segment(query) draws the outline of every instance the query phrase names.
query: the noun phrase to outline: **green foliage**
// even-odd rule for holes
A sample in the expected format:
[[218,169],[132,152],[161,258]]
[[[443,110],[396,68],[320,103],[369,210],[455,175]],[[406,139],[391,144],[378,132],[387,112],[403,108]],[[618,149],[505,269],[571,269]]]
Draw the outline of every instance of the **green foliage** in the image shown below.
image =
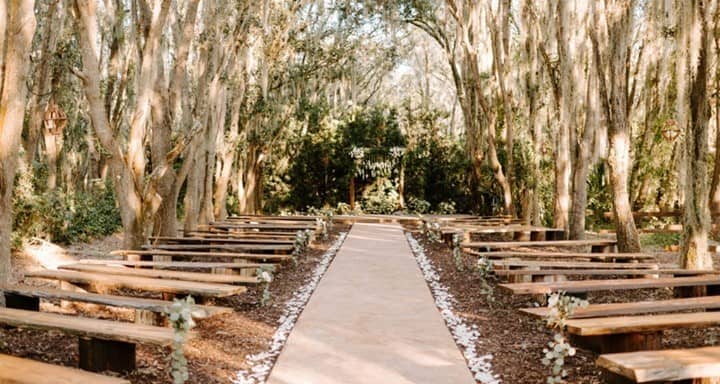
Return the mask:
[[608,178],[609,173],[605,162],[599,162],[590,172],[588,180],[588,195],[587,208],[593,213],[587,217],[588,222],[587,225],[590,228],[606,226],[610,222],[602,216],[606,212],[611,212],[613,207],[611,189]]
[[552,294],[548,300],[549,313],[546,319],[547,326],[556,331],[552,341],[548,342],[548,347],[543,349],[544,356],[541,360],[542,364],[546,366],[551,366],[551,374],[547,379],[547,384],[552,384],[565,383],[564,379],[567,375],[567,371],[563,367],[567,358],[575,355],[576,351],[570,344],[565,334],[565,326],[567,321],[572,315],[577,308],[587,307],[588,302],[572,296],[568,296],[563,292]]
[[13,203],[15,236],[19,238],[39,237],[53,242],[66,243],[85,241],[97,237],[111,234],[121,228],[121,222],[119,208],[117,207],[113,190],[108,185],[85,192],[73,192],[67,193],[57,190],[48,191],[40,194],[35,194],[23,188],[16,188]]
[[663,248],[668,246],[680,244],[681,237],[681,233],[653,233],[645,235],[641,235],[640,239],[642,247],[659,247]]
[[271,294],[269,288],[270,284],[273,279],[272,273],[274,270],[273,266],[262,266],[257,268],[256,272],[257,278],[261,281],[263,286],[263,290],[259,304],[262,307],[266,306],[270,302],[271,298]]
[[420,217],[423,222],[422,229],[425,236],[428,241],[432,243],[438,243],[442,241],[440,229],[441,228],[440,223],[434,220]]
[[371,214],[391,214],[395,212],[399,209],[400,201],[397,189],[393,183],[386,179],[380,179],[368,189],[365,196],[363,196],[362,204],[363,212]]
[[406,209],[408,213],[415,214],[423,214],[427,213],[430,209],[431,204],[427,201],[413,196],[411,196],[407,199],[406,204]]
[[422,136],[413,147],[408,150],[405,156],[405,193],[406,197],[427,201],[430,205],[429,211],[444,211],[439,206],[444,202],[454,202],[457,211],[469,212],[473,204],[469,188],[468,171],[469,164],[460,143],[437,137]]
[[464,271],[465,268],[462,256],[462,252],[461,245],[463,237],[463,233],[455,233],[452,238],[452,252],[454,264],[457,271]]
[[494,273],[493,264],[487,257],[483,256],[478,259],[476,266],[481,285],[481,293],[485,295],[486,301],[488,306],[492,308],[496,300],[495,299],[494,288],[492,284],[496,279],[496,275]]
[[454,201],[444,201],[439,204],[438,203],[437,212],[439,214],[443,214],[448,215],[457,213],[456,212],[456,205]]
[[171,365],[171,373],[173,380],[173,384],[182,384],[186,382],[189,377],[187,361],[184,355],[184,346],[188,338],[190,330],[194,325],[191,314],[195,301],[190,295],[183,299],[175,299],[169,310],[169,318],[174,332],[172,354],[170,355]]

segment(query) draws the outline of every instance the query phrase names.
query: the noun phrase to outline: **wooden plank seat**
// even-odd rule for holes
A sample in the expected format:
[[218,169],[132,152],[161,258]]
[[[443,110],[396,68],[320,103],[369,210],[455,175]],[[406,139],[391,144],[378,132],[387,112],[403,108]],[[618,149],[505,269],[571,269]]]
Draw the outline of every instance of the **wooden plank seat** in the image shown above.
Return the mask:
[[[169,328],[147,325],[63,315],[52,313],[39,312],[8,308],[0,308],[0,324],[17,328],[61,331],[67,334],[79,337],[79,364],[80,368],[91,371],[102,371],[107,370],[124,372],[135,369],[135,344],[147,344],[163,346],[170,346],[173,341],[173,330]],[[191,332],[189,337],[193,337],[195,333]]]
[[150,239],[152,243],[158,242],[164,244],[180,243],[191,244],[209,244],[207,243],[216,244],[293,244],[295,240],[285,239],[250,238],[252,237],[244,238],[225,238],[219,239],[215,238],[193,237],[178,237],[156,236],[151,236]]
[[191,258],[228,258],[238,260],[251,260],[273,262],[280,262],[291,259],[291,255],[264,254],[236,252],[221,252],[199,251],[187,251],[159,250],[117,250],[110,253],[111,255],[132,256],[153,256],[170,257],[174,258],[178,257]]
[[445,241],[452,241],[452,237],[456,234],[463,234],[465,242],[471,242],[471,236],[477,234],[513,234],[514,240],[522,240],[526,238],[532,241],[557,240],[562,239],[564,235],[564,230],[556,228],[550,228],[534,226],[522,225],[494,226],[479,226],[481,227],[452,225],[440,230],[442,236]]
[[213,269],[217,268],[236,269],[240,270],[245,269],[249,269],[254,270],[258,268],[275,268],[276,264],[268,263],[254,263],[232,262],[195,262],[173,261],[136,261],[126,260],[104,259],[81,259],[76,261],[79,264],[106,265],[118,265],[134,267],[149,267],[159,269]]
[[130,382],[124,379],[88,372],[74,368],[55,365],[8,355],[0,354],[0,383],[11,384],[119,384],[130,384]]
[[512,276],[525,275],[529,276],[562,275],[601,276],[614,275],[651,275],[688,276],[692,276],[712,274],[720,274],[720,271],[705,271],[681,269],[676,269],[523,269],[497,270],[493,271],[500,276]]
[[598,318],[572,319],[566,321],[566,329],[578,346],[602,353],[631,352],[641,350],[657,350],[662,348],[662,334],[664,330],[691,328],[702,328],[720,325],[720,312],[693,312],[691,313],[679,313],[627,316],[604,317]]
[[550,269],[554,268],[559,269],[579,269],[583,268],[614,269],[649,269],[672,268],[679,268],[676,264],[640,263],[592,262],[594,261],[565,261],[543,260],[490,260],[496,269],[529,268]]
[[279,216],[257,215],[239,215],[237,216],[231,216],[227,217],[226,221],[241,221],[245,220],[260,221],[258,220],[267,221],[280,222],[295,221],[307,222],[314,223],[319,216],[313,216],[315,215],[307,216],[296,215],[284,216]]
[[712,346],[698,348],[632,352],[607,354],[599,356],[596,364],[608,372],[608,381],[615,384],[628,383],[690,382],[700,383],[699,379],[720,378],[720,347]]
[[252,285],[261,283],[256,276],[244,276],[232,274],[217,274],[166,270],[150,269],[130,268],[119,265],[110,266],[85,264],[66,264],[58,267],[63,270],[70,270],[102,274],[129,276],[134,276],[150,278],[177,280],[196,282],[227,284],[239,284]]
[[[173,302],[162,300],[82,292],[50,288],[19,285],[1,285],[0,290],[5,295],[7,307],[11,308],[31,310],[39,310],[39,299],[52,300],[61,300],[94,304],[145,311],[164,314],[168,312],[168,308]],[[233,312],[232,308],[194,304],[191,314],[193,318],[201,319],[220,314]]]
[[193,231],[186,234],[188,236],[217,239],[238,238],[258,238],[281,239],[294,239],[297,233],[289,232],[260,232],[256,231],[238,232],[216,231]]
[[461,244],[462,248],[477,249],[491,251],[511,248],[532,247],[553,247],[557,248],[574,247],[591,247],[591,252],[597,252],[601,253],[610,252],[615,248],[617,241],[609,239],[593,239],[591,240],[563,240],[541,241],[501,241],[495,242],[491,241],[475,242],[466,242]]
[[284,224],[280,223],[264,224],[228,223],[211,223],[208,228],[218,228],[230,230],[241,229],[267,229],[279,231],[317,230],[316,224],[308,225],[310,224]]
[[130,276],[60,270],[42,270],[38,271],[25,272],[25,277],[39,278],[63,281],[74,284],[87,286],[93,290],[112,288],[121,288],[163,293],[173,295],[191,295],[197,299],[209,297],[225,297],[244,293],[247,289],[242,286],[223,284],[208,283]]
[[646,289],[680,287],[713,286],[720,285],[720,276],[714,275],[702,275],[704,276],[657,278],[615,279],[599,280],[592,280],[549,282],[517,283],[509,283],[499,284],[500,287],[518,295],[540,295],[563,291],[569,293],[584,293],[598,291],[615,290]]
[[154,245],[146,245],[142,246],[142,249],[149,250],[204,250],[208,251],[212,250],[241,251],[289,252],[293,250],[293,245],[285,244],[156,244]]
[[[676,312],[696,310],[720,309],[720,296],[703,296],[701,297],[693,297],[662,300],[632,302],[591,304],[584,308],[577,308],[569,318],[576,319],[606,317],[628,315],[639,315],[643,314]],[[539,318],[544,318],[548,316],[550,312],[549,308],[545,307],[538,307],[536,308],[523,308],[520,311]]]
[[577,261],[584,260],[594,260],[605,261],[609,260],[620,261],[651,261],[656,259],[657,254],[649,253],[597,253],[575,252],[562,252],[534,251],[530,250],[526,251],[498,251],[488,252],[466,249],[463,251],[468,254],[480,257],[486,257],[489,259],[506,259],[510,258],[531,259],[544,259],[567,260]]

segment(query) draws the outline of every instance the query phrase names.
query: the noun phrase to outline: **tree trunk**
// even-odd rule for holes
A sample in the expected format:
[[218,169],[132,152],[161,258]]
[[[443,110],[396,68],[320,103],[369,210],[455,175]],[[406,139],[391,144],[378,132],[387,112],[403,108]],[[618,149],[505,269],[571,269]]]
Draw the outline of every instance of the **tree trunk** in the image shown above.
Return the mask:
[[11,273],[11,263],[12,199],[14,181],[18,160],[27,94],[26,80],[28,73],[30,52],[36,24],[34,13],[34,0],[2,0],[0,4],[0,24],[2,43],[5,48],[4,59],[1,65],[4,69],[0,79],[1,88],[0,97],[0,283],[8,283]]
[[[24,146],[25,150],[25,162],[30,170],[37,151],[39,137],[43,131],[43,123],[44,111],[53,81],[53,68],[52,63],[61,29],[64,13],[61,0],[53,4],[49,4],[41,26],[43,30],[39,32],[43,37],[41,45],[41,55],[34,74],[34,85],[28,108],[29,116]],[[49,174],[48,189],[55,189],[55,180],[50,180]],[[54,168],[49,166],[49,172],[57,174],[56,163]],[[47,134],[45,140],[47,141]]]
[[[600,25],[598,12],[594,12],[594,22],[589,28],[593,49],[593,56],[599,82],[601,109],[608,124],[609,148],[608,162],[613,199],[613,209],[619,252],[640,252],[640,243],[631,208],[628,187],[628,178],[631,167],[630,148],[630,138],[628,116],[629,111],[628,98],[628,76],[632,15],[635,5],[634,0],[614,0],[605,5],[605,15],[608,40],[603,47],[607,52],[607,60],[602,60],[600,41],[597,36]],[[608,69],[608,74],[605,73],[605,65]]]
[[590,168],[592,142],[595,135],[595,129],[598,123],[595,115],[597,103],[594,90],[596,89],[592,74],[587,74],[590,78],[586,89],[585,106],[586,106],[584,128],[581,137],[578,138],[573,165],[573,188],[569,228],[569,238],[577,240],[583,239],[585,234],[585,229],[587,198],[587,180]]
[[679,45],[677,74],[689,74],[688,80],[678,80],[677,120],[685,132],[686,165],[682,247],[680,257],[680,264],[686,269],[712,269],[712,259],[708,251],[708,234],[710,226],[710,214],[708,202],[708,171],[707,167],[708,143],[708,123],[710,116],[707,85],[710,44],[710,36],[708,23],[710,6],[701,0],[694,0],[686,4],[682,4],[678,10],[680,16],[679,27]]

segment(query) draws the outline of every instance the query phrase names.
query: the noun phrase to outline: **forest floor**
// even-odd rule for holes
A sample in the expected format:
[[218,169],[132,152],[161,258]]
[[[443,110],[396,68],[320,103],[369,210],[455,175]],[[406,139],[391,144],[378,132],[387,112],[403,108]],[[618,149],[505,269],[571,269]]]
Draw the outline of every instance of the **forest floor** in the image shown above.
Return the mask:
[[[522,313],[517,309],[542,305],[530,296],[515,296],[499,288],[496,281],[490,281],[494,292],[489,296],[483,293],[480,275],[474,269],[477,259],[467,255],[463,256],[464,271],[458,271],[455,266],[450,247],[442,243],[429,243],[420,232],[412,231],[412,235],[424,246],[426,255],[440,277],[440,281],[455,298],[454,311],[470,326],[475,326],[480,333],[476,345],[477,355],[492,354],[492,373],[498,376],[502,383],[515,384],[544,384],[551,370],[542,364],[543,350],[554,334],[545,325],[544,321]],[[603,382],[600,370],[595,367],[596,354],[578,348],[578,354],[566,360],[565,367],[569,373],[566,382],[570,384],[599,384]],[[664,348],[694,347],[717,344],[720,339],[720,327],[666,331],[663,338]],[[587,298],[590,303],[620,302],[667,299],[672,298],[673,292],[669,289],[636,290],[590,293]],[[663,263],[673,263],[675,259],[658,260]],[[716,256],[715,264],[720,261]],[[606,278],[620,278],[610,276]]]
[[[311,277],[323,255],[337,238],[340,232],[347,232],[348,226],[336,225],[328,241],[316,240],[296,265],[292,262],[284,263],[274,275],[274,279],[270,286],[271,303],[263,307],[258,306],[263,290],[259,287],[250,287],[246,293],[233,297],[217,299],[212,304],[234,308],[234,312],[198,321],[195,330],[198,336],[188,342],[185,349],[190,375],[188,382],[206,384],[231,382],[239,371],[251,368],[246,361],[247,356],[267,351],[285,309],[285,304]],[[60,332],[0,328],[0,352],[59,365],[78,366],[78,347],[77,338]],[[171,383],[169,355],[171,349],[144,345],[137,345],[137,369],[125,376],[134,384]],[[39,268],[41,264],[53,264],[47,260],[57,258],[59,247],[46,243],[41,243],[13,256],[14,277],[20,281],[23,271]],[[135,312],[121,309],[107,309],[91,304],[76,304],[69,307],[54,303],[42,302],[42,311],[61,313],[73,313],[81,316],[132,321]],[[71,249],[104,253],[121,248],[122,240],[121,235],[114,235],[91,243],[74,245]],[[26,279],[24,283],[37,286],[54,286],[54,282],[37,279]],[[98,257],[91,255],[85,257]]]

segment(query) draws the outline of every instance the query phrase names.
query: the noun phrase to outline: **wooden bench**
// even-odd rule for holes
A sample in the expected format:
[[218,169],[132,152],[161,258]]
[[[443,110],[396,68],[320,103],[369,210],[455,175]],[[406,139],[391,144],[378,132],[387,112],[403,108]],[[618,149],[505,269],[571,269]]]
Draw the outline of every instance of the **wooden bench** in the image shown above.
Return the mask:
[[193,237],[178,237],[156,236],[152,236],[148,239],[164,244],[180,243],[189,244],[268,244],[293,244],[295,240],[285,239],[277,239],[255,238],[247,237],[249,238],[225,238],[219,239],[215,238]]
[[[634,302],[613,303],[591,304],[584,308],[577,308],[569,318],[574,319],[592,318],[657,313],[664,313],[697,310],[720,309],[720,296],[705,296],[701,297],[682,298],[662,300]],[[549,308],[545,307],[539,307],[535,308],[526,308],[520,309],[521,312],[526,313],[539,318],[546,318],[550,312]]]
[[[162,300],[111,295],[47,288],[18,285],[1,285],[0,289],[6,298],[6,307],[11,308],[39,311],[39,305],[40,299],[51,300],[61,300],[96,304],[166,314],[172,302]],[[192,309],[192,318],[201,319],[224,313],[233,313],[232,308],[195,304]]]
[[577,269],[586,268],[590,269],[594,268],[605,269],[649,269],[672,268],[679,268],[676,264],[640,263],[622,263],[608,262],[576,261],[563,261],[541,260],[490,260],[496,269],[526,268],[530,267],[541,268],[558,268]]
[[455,234],[462,234],[464,242],[472,242],[471,236],[475,234],[504,234],[509,233],[513,234],[513,238],[518,241],[528,239],[532,241],[559,240],[564,237],[564,230],[555,228],[549,228],[532,226],[518,225],[513,225],[497,227],[478,227],[456,226],[455,225],[440,230],[443,238],[446,242],[451,242]]
[[564,240],[542,241],[514,241],[506,242],[502,241],[498,242],[487,241],[483,242],[469,242],[460,244],[463,248],[478,249],[490,251],[501,249],[528,247],[553,247],[557,248],[574,247],[591,247],[591,253],[608,253],[613,251],[616,245],[616,240],[604,239],[595,239],[591,240]]
[[706,286],[716,286],[720,285],[720,276],[705,276],[661,278],[614,279],[600,280],[588,280],[556,282],[514,283],[499,284],[500,287],[518,295],[543,295],[561,291],[569,293],[584,293],[597,291],[616,290],[645,289],[681,287]]
[[81,259],[75,263],[79,264],[104,265],[118,265],[134,267],[146,267],[160,269],[211,269],[221,268],[242,270],[243,269],[274,268],[276,264],[268,263],[254,263],[232,262],[195,262],[173,261],[136,261],[126,260],[104,259]]
[[662,349],[662,336],[664,330],[683,328],[702,328],[720,325],[720,312],[693,312],[650,315],[624,316],[580,319],[571,319],[566,321],[566,331],[572,335],[577,345],[597,352],[605,353],[632,352],[642,350],[655,350]]
[[83,369],[96,372],[108,370],[121,372],[132,371],[135,367],[135,344],[149,344],[163,346],[170,346],[173,341],[173,330],[169,328],[71,316],[49,313],[29,311],[9,308],[0,308],[0,324],[18,328],[48,330],[58,330],[79,338],[79,366]]
[[294,249],[293,245],[279,244],[196,244],[157,244],[153,245],[145,245],[141,247],[145,250],[164,250],[187,251],[194,251],[203,250],[207,252],[213,250],[236,251],[254,251],[280,253],[289,253]]
[[549,259],[578,261],[582,260],[619,261],[642,261],[655,260],[657,255],[652,253],[596,253],[574,252],[558,252],[536,251],[503,251],[483,252],[467,249],[463,251],[468,254],[480,257],[485,257],[489,259],[506,259],[510,258],[531,259]]
[[683,382],[691,382],[699,383],[698,379],[720,378],[720,347],[713,346],[700,348],[648,351],[607,354],[599,356],[596,364],[608,372],[607,381],[613,384],[638,383]]
[[290,232],[259,232],[255,231],[245,232],[209,231],[195,231],[186,233],[187,236],[199,237],[217,239],[240,238],[240,239],[247,238],[258,238],[281,239],[294,239],[297,234]]
[[191,295],[199,301],[208,297],[225,297],[244,293],[247,289],[242,286],[163,279],[129,276],[69,271],[42,270],[24,273],[26,277],[40,278],[63,281],[81,286],[93,291],[102,291],[108,288],[122,288],[143,291],[164,293],[168,298],[174,295]]
[[315,224],[311,225],[301,224],[255,224],[233,223],[211,223],[208,228],[219,228],[229,230],[248,229],[252,229],[284,231],[293,231],[293,232],[305,230],[310,230],[315,231],[317,226]]
[[13,384],[131,384],[126,380],[84,371],[74,368],[59,366],[3,354],[0,354],[0,383]]
[[111,255],[132,256],[130,255],[143,256],[156,256],[176,258],[176,257],[193,258],[226,258],[238,260],[252,260],[280,262],[291,259],[290,255],[259,254],[255,253],[227,252],[212,252],[160,250],[154,249],[156,250],[117,250],[110,253]]
[[680,269],[512,269],[510,270],[495,270],[494,272],[500,276],[518,276],[522,275],[529,276],[541,276],[556,275],[565,276],[569,275],[584,276],[630,275],[658,275],[681,276],[692,276],[714,274],[720,274],[720,271],[707,271]]
[[128,276],[135,276],[148,278],[178,280],[184,281],[210,283],[227,284],[240,284],[251,285],[261,283],[256,276],[244,276],[232,274],[219,274],[178,271],[151,269],[130,268],[118,265],[111,266],[84,264],[66,264],[60,266],[59,269],[102,274]]

